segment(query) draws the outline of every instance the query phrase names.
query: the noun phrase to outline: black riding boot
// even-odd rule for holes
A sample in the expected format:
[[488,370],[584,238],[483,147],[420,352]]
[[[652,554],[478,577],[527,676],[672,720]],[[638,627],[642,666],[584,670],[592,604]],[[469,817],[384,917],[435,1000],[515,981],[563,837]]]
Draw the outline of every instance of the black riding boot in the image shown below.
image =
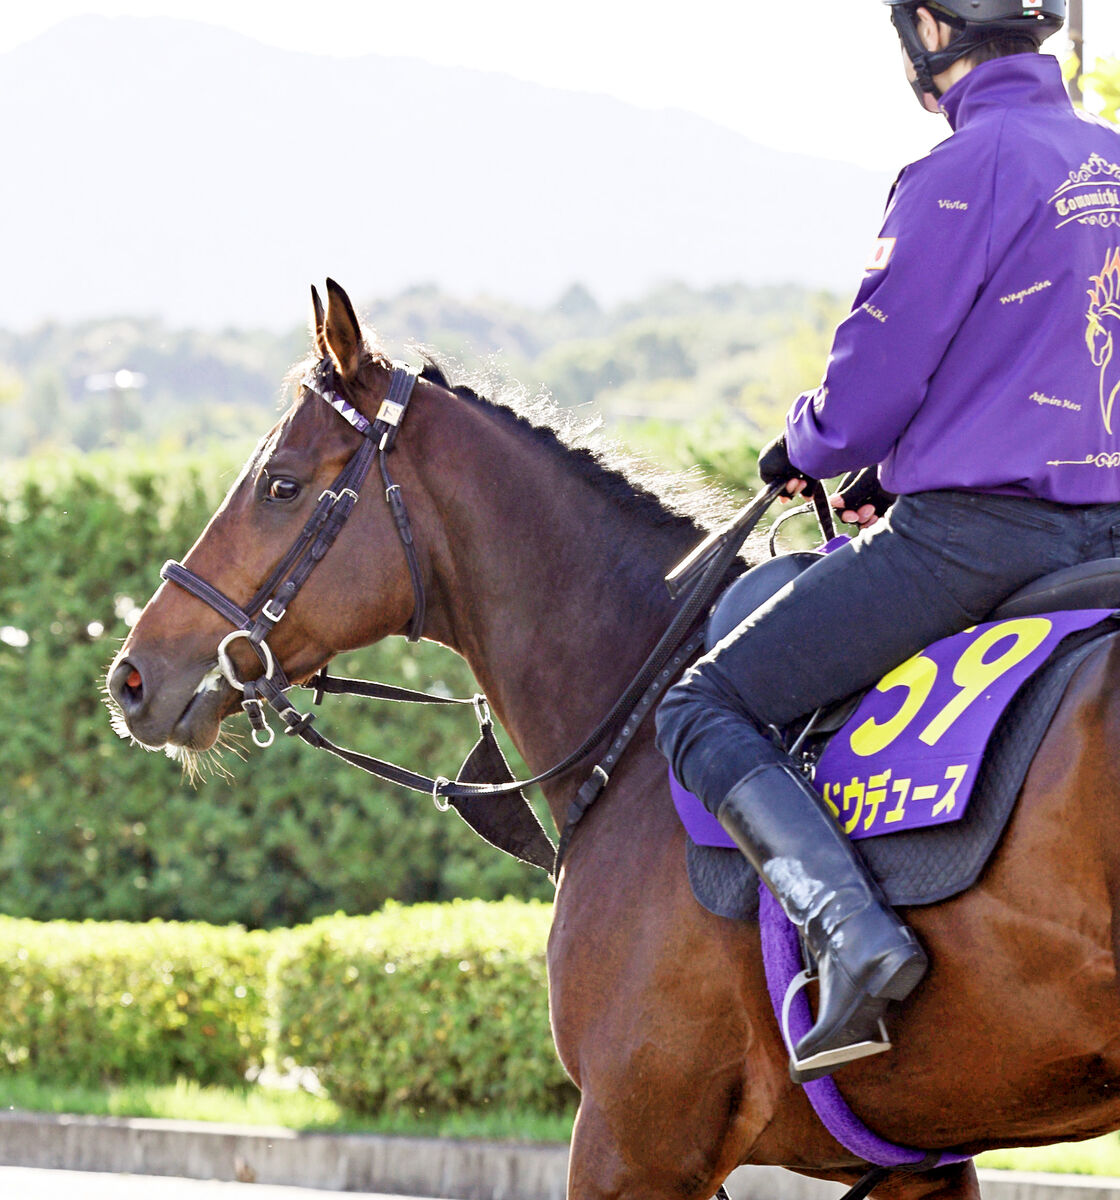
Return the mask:
[[927,958],[913,933],[897,919],[849,841],[812,788],[790,765],[769,762],[747,774],[727,793],[716,816],[803,935],[818,965],[820,994],[816,1025],[794,1046],[791,1070],[799,1083],[825,1075],[848,1062],[889,1046],[878,1037],[878,1024],[889,1000],[902,1000],[915,988],[927,969]]

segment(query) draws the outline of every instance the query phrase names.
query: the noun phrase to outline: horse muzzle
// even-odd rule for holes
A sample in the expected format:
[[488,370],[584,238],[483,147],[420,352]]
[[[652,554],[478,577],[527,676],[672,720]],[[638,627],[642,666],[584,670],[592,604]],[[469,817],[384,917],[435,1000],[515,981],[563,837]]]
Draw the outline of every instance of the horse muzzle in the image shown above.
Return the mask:
[[133,651],[111,665],[107,678],[107,689],[111,702],[118,712],[123,729],[137,741],[150,748],[161,748],[170,745],[197,751],[208,750],[216,741],[221,721],[234,703],[234,693],[215,668],[197,670],[188,676],[174,676],[154,662],[145,662]]

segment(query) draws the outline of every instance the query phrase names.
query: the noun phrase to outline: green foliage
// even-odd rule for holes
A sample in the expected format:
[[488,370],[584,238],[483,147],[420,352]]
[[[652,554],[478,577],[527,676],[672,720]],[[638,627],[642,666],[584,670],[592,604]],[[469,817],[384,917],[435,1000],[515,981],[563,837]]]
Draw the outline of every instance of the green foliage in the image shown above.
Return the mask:
[[[87,450],[107,446],[161,444],[181,446],[210,444],[217,434],[227,440],[241,435],[245,410],[267,413],[274,407],[286,369],[306,348],[305,330],[278,335],[249,330],[210,332],[170,330],[153,319],[114,318],[63,326],[52,322],[24,335],[0,332],[0,420],[0,453],[9,458],[48,448]],[[5,406],[5,376],[26,381],[24,403]]]
[[278,1126],[303,1131],[448,1138],[478,1140],[565,1143],[570,1141],[574,1111],[539,1113],[519,1107],[417,1113],[399,1109],[373,1114],[359,1114],[344,1109],[327,1097],[289,1086],[289,1080],[231,1086],[201,1085],[183,1076],[170,1085],[139,1081],[90,1085],[40,1080],[31,1075],[0,1073],[0,1110],[217,1122],[235,1125]]
[[348,1115],[336,1104],[325,1097],[294,1087],[270,1087],[242,1082],[228,1085],[201,1084],[184,1075],[169,1083],[129,1079],[82,1084],[67,1080],[41,1079],[31,1072],[10,1073],[0,1071],[0,1109],[85,1115],[223,1122],[228,1124],[285,1126],[297,1129],[343,1128],[348,1122]]
[[587,334],[555,343],[526,368],[563,403],[573,406],[590,401],[612,422],[656,419],[691,428],[699,418],[745,426],[756,439],[776,433],[786,409],[799,392],[818,383],[826,361],[832,328],[846,311],[835,299],[803,290],[728,288],[696,293],[677,285],[645,297],[642,304],[607,315]]
[[277,1058],[313,1069],[330,1095],[349,1109],[369,1112],[398,1108],[445,1111],[494,1105],[557,1112],[571,1106],[574,1092],[556,1059],[548,1026],[545,951],[551,909],[544,905],[507,901],[497,904],[459,901],[443,906],[422,905],[407,910],[394,905],[370,918],[327,918],[282,937],[269,974]]
[[311,1067],[333,1103],[358,1112],[445,1113],[462,1108],[526,1109],[540,1113],[565,1113],[575,1094],[556,1060],[548,1024],[545,951],[551,908],[541,902],[499,902],[457,901],[446,905],[390,906],[372,918],[330,917],[294,930],[245,932],[242,928],[157,922],[142,925],[27,921],[0,917],[0,1057],[5,1075],[71,1085],[170,1083],[183,1076],[197,1085],[240,1086],[268,1060],[286,1069]]
[[[288,738],[264,752],[245,744],[246,763],[227,760],[232,777],[190,786],[177,764],[114,739],[101,697],[104,670],[127,631],[126,619],[155,587],[159,563],[185,553],[235,473],[235,457],[194,461],[122,453],[101,458],[44,457],[9,475],[0,499],[0,720],[5,730],[0,759],[0,912],[39,919],[203,920],[254,926],[290,925],[329,912],[369,913],[391,897],[406,901],[513,894],[547,896],[552,888],[542,873],[523,867],[477,839],[453,813],[439,814],[425,798],[394,788]],[[334,741],[383,754],[435,774],[453,775],[478,734],[471,713],[337,700],[327,700],[319,719]],[[395,641],[339,660],[338,671],[469,696],[476,687],[462,661],[432,645],[412,648]]]
[[732,401],[733,408],[757,429],[764,441],[781,431],[787,410],[797,396],[818,386],[824,373],[835,330],[848,314],[848,307],[831,297],[819,295],[807,299],[796,316],[779,321],[772,320],[754,361],[750,378],[745,381]]
[[197,1085],[241,1086],[268,1061],[284,1069],[311,1067],[333,1103],[356,1112],[445,1113],[465,1108],[563,1113],[571,1109],[575,1093],[555,1058],[548,1021],[545,949],[552,908],[540,902],[503,901],[389,907],[369,918],[329,917],[293,930],[260,931],[155,921],[144,924],[39,922],[0,917],[0,1059],[6,1076],[83,1086],[142,1082],[170,1084],[182,1076]]
[[[594,405],[610,424],[654,417],[684,425],[703,414],[732,411],[766,434],[799,390],[819,380],[828,346],[815,336],[822,308],[838,309],[834,300],[801,288],[730,285],[700,290],[669,283],[636,300],[604,310],[583,286],[572,286],[554,305],[534,309],[483,297],[464,302],[431,286],[414,287],[364,306],[369,322],[393,355],[408,354],[410,344],[423,343],[486,372],[492,357],[533,391],[544,388],[566,405]],[[35,450],[160,445],[170,448],[199,448],[242,437],[248,419],[257,427],[275,403],[287,368],[310,348],[304,327],[277,334],[247,330],[208,332],[168,329],[158,321],[120,318],[64,326],[51,323],[22,336],[0,331],[0,457],[19,457]],[[20,404],[5,402],[19,393]]]
[[1114,122],[1120,119],[1120,58],[1096,59],[1093,70],[1085,73],[1082,77],[1082,87],[1095,93],[1101,102],[1100,112],[1103,117]]
[[268,936],[239,929],[154,923],[143,925],[33,922],[0,917],[0,1051],[6,1072],[86,1084],[127,1080],[170,1082],[182,1074],[202,1083],[236,1084],[243,1081],[247,1069],[263,1061],[266,1033],[265,985]]

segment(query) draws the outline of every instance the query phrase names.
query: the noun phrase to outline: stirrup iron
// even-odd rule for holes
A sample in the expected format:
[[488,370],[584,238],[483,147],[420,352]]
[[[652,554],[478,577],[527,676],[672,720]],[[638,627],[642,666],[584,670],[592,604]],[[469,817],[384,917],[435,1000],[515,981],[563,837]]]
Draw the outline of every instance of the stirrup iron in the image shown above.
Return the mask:
[[781,1032],[789,1057],[789,1068],[792,1082],[802,1084],[820,1078],[851,1062],[891,1050],[892,1046],[886,1027],[881,1017],[878,1021],[879,1040],[868,1040],[826,1050],[803,1059],[797,1059],[794,1050],[795,1043],[789,1028],[789,1019],[792,1005],[798,994],[817,978],[817,972],[805,969],[795,976],[788,987],[783,1001],[781,1019]]

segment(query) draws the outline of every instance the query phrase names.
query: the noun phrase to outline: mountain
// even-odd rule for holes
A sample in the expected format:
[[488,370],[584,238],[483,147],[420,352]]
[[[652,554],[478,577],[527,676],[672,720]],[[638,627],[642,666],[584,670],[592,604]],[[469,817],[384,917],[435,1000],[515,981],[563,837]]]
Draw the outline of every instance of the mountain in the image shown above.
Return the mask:
[[860,168],[767,149],[712,123],[678,111],[646,111],[608,98],[539,87],[503,76],[380,56],[337,58],[278,50],[216,27],[167,19],[81,16],[0,56],[0,155],[0,254],[6,286],[0,293],[0,326],[26,328],[48,318],[68,320],[119,313],[157,316],[175,324],[283,327],[304,318],[308,283],[332,274],[357,298],[376,297],[425,280],[462,295],[486,292],[533,304],[554,298],[576,280],[609,303],[671,277],[701,286],[723,281],[800,283],[851,292],[878,224],[889,178]]

